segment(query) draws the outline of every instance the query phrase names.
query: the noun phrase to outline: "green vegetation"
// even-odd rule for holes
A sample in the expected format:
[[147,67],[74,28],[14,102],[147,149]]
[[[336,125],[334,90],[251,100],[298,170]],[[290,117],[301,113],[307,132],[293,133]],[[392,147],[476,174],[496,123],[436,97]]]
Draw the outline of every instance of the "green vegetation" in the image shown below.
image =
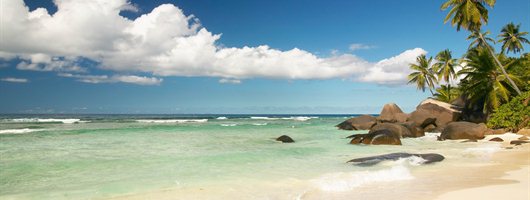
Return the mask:
[[513,53],[518,53],[525,49],[523,47],[523,43],[525,43],[530,44],[529,40],[523,37],[523,36],[528,34],[528,32],[521,32],[519,31],[520,27],[520,23],[519,25],[515,25],[512,23],[510,23],[503,27],[499,36],[501,39],[497,42],[501,42],[503,43],[502,48],[502,53],[504,53],[507,49],[507,52],[513,51]]
[[530,92],[525,92],[520,95],[514,98],[508,103],[504,104],[498,108],[488,121],[488,126],[494,128],[505,128],[511,131],[515,132],[522,128],[526,127],[530,127],[530,108],[529,104],[530,98]]
[[[492,32],[480,30],[483,25],[488,23],[488,7],[493,8],[496,0],[448,0],[441,6],[442,10],[450,10],[443,22],[456,26],[458,32],[461,28],[471,32],[467,38],[470,42],[469,48],[465,54],[459,59],[454,58],[450,50],[446,49],[437,54],[434,61],[424,55],[418,56],[416,63],[409,65],[413,72],[408,76],[409,84],[415,84],[419,90],[425,91],[427,87],[435,99],[450,103],[457,99],[467,113],[478,113],[486,117],[489,126],[493,128],[505,128],[514,131],[530,124],[530,108],[528,104],[530,93],[530,54],[524,52],[524,45],[530,43],[525,37],[529,32],[522,32],[520,24],[509,23],[503,27],[498,36],[497,41],[501,46],[500,54],[495,53],[495,40],[489,36]],[[456,78],[460,79],[458,84],[452,84]],[[513,53],[512,55],[520,57],[510,57],[505,53]]]
[[426,86],[430,91],[433,96],[434,94],[432,90],[435,86],[435,83],[437,83],[437,79],[434,74],[434,71],[431,64],[432,62],[432,57],[426,58],[426,56],[425,55],[421,55],[417,57],[417,63],[411,64],[410,63],[410,68],[415,71],[408,76],[409,82],[410,83],[415,83],[418,89],[421,89],[424,93]]

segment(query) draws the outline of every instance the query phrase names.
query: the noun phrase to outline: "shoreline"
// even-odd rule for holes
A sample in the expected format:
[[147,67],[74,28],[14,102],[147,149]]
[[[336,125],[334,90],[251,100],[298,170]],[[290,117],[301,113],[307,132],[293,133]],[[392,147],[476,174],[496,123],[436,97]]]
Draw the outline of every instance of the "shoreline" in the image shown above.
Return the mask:
[[[212,197],[229,197],[235,199],[246,199],[254,197],[272,197],[276,199],[350,199],[352,195],[361,196],[366,199],[378,199],[391,197],[396,200],[406,199],[425,200],[446,200],[475,198],[479,196],[483,199],[493,199],[497,200],[502,197],[509,197],[516,200],[525,200],[530,197],[525,187],[529,189],[530,165],[530,144],[525,144],[518,146],[509,145],[509,141],[520,136],[515,134],[504,134],[502,135],[490,135],[477,143],[492,144],[499,144],[499,149],[484,158],[488,162],[482,163],[460,163],[448,161],[444,169],[437,169],[427,165],[421,170],[411,172],[415,179],[396,182],[379,182],[361,186],[351,191],[332,193],[308,188],[305,184],[299,185],[300,181],[282,181],[267,185],[276,188],[269,193],[262,191],[255,191],[254,196],[241,196],[241,191],[252,190],[253,187],[239,185],[243,187],[226,187],[220,186],[197,188],[183,188],[179,189],[169,188],[149,192],[109,197],[104,199],[186,199],[190,198],[209,199],[216,199]],[[501,143],[489,142],[488,140],[494,137],[502,137],[505,141]],[[365,192],[370,191],[374,186],[385,192],[376,194]],[[291,192],[278,194],[274,191],[289,191]],[[253,186],[259,188],[264,185]],[[505,147],[512,147],[510,150]]]
[[[518,146],[509,145],[509,140],[502,143],[502,150],[493,154],[491,160],[495,164],[473,169],[469,169],[481,174],[481,179],[469,181],[464,180],[471,175],[464,173],[454,173],[458,178],[454,180],[455,185],[447,185],[451,188],[445,188],[438,192],[435,198],[428,199],[442,200],[463,199],[475,198],[487,200],[490,199],[494,200],[510,198],[516,200],[530,200],[530,144],[525,144]],[[491,135],[484,140],[497,137],[497,135]],[[514,147],[511,149],[506,149],[506,147]]]

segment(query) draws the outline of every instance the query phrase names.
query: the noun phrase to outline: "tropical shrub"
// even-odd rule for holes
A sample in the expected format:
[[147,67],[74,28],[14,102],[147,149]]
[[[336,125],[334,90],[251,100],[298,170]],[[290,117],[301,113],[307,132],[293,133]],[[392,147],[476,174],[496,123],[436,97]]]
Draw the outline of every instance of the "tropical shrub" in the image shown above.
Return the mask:
[[487,123],[489,127],[494,128],[504,128],[514,132],[522,128],[526,127],[530,127],[530,92],[525,92],[517,96],[507,103],[502,105],[492,114]]

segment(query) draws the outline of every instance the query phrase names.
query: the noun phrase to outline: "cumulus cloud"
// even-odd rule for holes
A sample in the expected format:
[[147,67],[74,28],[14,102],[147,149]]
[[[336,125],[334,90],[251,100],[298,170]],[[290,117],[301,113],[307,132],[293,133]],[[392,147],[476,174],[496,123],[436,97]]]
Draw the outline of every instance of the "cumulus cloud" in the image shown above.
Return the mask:
[[6,77],[5,78],[1,78],[0,81],[8,82],[17,83],[27,83],[28,81],[28,79],[22,78]]
[[367,49],[371,49],[375,48],[375,46],[362,44],[360,43],[352,43],[354,44],[350,44],[349,48],[351,51],[360,50]]
[[120,83],[118,82],[127,83],[141,85],[160,85],[160,83],[164,80],[159,78],[151,77],[140,76],[130,75],[114,75],[110,76],[104,75],[86,75],[78,74],[62,73],[57,74],[62,77],[76,78],[80,82],[97,84],[98,83]]
[[[28,70],[71,72],[83,72],[88,70],[79,65],[79,59],[88,59],[97,63],[97,67],[117,73],[147,73],[159,76],[196,76],[217,77],[227,80],[236,80],[259,77],[266,78],[295,79],[320,79],[343,78],[359,81],[386,84],[405,83],[409,62],[414,62],[416,56],[426,51],[418,48],[406,51],[394,57],[376,62],[370,62],[351,54],[334,54],[328,57],[319,57],[310,52],[296,48],[285,51],[272,48],[266,45],[254,47],[223,47],[217,44],[222,34],[215,34],[202,27],[198,19],[192,15],[185,15],[182,10],[171,4],[164,4],[135,19],[127,19],[118,14],[123,10],[138,10],[128,0],[93,0],[89,1],[61,0],[54,1],[59,9],[51,16],[46,9],[40,8],[30,11],[21,0],[3,1],[1,24],[2,34],[0,41],[0,57],[4,59],[18,58],[23,60],[17,65],[17,69]],[[80,81],[93,83],[110,82],[141,82],[137,78],[160,84],[161,79],[145,77],[116,75],[107,77],[88,75],[84,78],[76,76]],[[371,48],[370,46],[359,44],[351,44],[351,50]]]

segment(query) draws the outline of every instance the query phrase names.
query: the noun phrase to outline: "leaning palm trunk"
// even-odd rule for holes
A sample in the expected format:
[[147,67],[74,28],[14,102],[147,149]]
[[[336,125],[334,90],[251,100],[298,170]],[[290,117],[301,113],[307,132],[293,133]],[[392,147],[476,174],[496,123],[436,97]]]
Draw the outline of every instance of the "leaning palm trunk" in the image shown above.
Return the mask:
[[482,34],[480,31],[478,33],[480,38],[484,43],[486,47],[494,59],[501,70],[501,71],[505,76],[516,91],[519,96],[521,93],[521,92],[515,83],[508,75],[504,68],[504,67],[498,59],[494,52],[493,51],[487,43]]

